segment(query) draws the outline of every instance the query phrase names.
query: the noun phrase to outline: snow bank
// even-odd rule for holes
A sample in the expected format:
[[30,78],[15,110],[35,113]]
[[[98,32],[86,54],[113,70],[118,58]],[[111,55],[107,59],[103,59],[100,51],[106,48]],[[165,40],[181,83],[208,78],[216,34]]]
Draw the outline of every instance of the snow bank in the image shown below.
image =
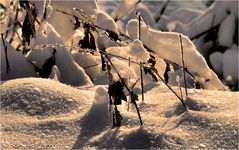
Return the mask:
[[26,114],[31,116],[46,117],[56,115],[60,115],[70,113],[74,111],[77,112],[81,111],[81,107],[85,106],[89,97],[86,92],[78,90],[50,79],[34,78],[24,78],[20,79],[5,81],[1,86],[1,109],[11,112],[15,112],[21,114]]
[[35,71],[33,66],[27,61],[23,54],[22,54],[14,49],[9,43],[5,41],[7,48],[8,59],[10,67],[10,71],[8,74],[6,70],[7,69],[6,58],[5,49],[4,51],[4,46],[1,39],[1,41],[1,62],[1,81],[6,80],[18,78],[29,77],[36,77],[37,75]]
[[[179,65],[181,65],[181,56],[179,38],[179,33],[171,32],[162,32],[152,29],[148,28],[145,24],[142,24],[141,27],[142,38],[141,40],[146,46],[152,50],[161,58],[169,60],[178,64]],[[204,88],[209,89],[221,89],[221,90],[225,89],[225,88],[214,72],[208,67],[206,62],[202,55],[197,51],[194,45],[190,40],[189,38],[183,35],[182,36],[182,40],[184,52],[184,55],[185,67],[189,70],[193,72],[197,73],[201,81],[200,81],[204,86]],[[138,31],[138,21],[136,20],[132,20],[128,23],[127,28],[127,32],[131,38],[136,39],[137,39]]]
[[[238,146],[238,107],[237,105],[239,93],[237,92],[188,89],[189,97],[184,100],[188,108],[187,112],[180,102],[170,90],[164,85],[160,84],[146,93],[144,103],[138,103],[140,112],[144,125],[140,128],[137,114],[132,106],[128,112],[123,109],[123,125],[119,128],[112,128],[109,126],[108,107],[108,97],[106,87],[83,88],[79,90],[49,79],[33,78],[27,78],[8,81],[0,85],[1,91],[1,128],[2,132],[1,139],[1,145],[3,149],[12,149],[16,148],[23,149],[31,149],[35,148],[42,149],[107,149],[188,149],[200,149],[204,148],[223,149],[236,149]],[[31,112],[26,108],[27,106],[33,110]],[[176,92],[178,87],[172,87]]]
[[46,59],[50,58],[52,55],[53,47],[41,48],[41,46],[52,44],[54,45],[56,44],[61,45],[56,47],[55,46],[56,52],[55,56],[56,58],[56,65],[60,71],[61,76],[59,80],[64,83],[76,86],[85,85],[92,85],[92,83],[90,79],[82,68],[74,62],[73,58],[70,52],[64,47],[64,43],[60,36],[59,35],[50,24],[46,22],[42,22],[42,23],[36,36],[36,38],[34,44],[32,45],[33,49],[28,53],[27,58],[29,61],[34,62],[37,66],[41,68],[44,63]]

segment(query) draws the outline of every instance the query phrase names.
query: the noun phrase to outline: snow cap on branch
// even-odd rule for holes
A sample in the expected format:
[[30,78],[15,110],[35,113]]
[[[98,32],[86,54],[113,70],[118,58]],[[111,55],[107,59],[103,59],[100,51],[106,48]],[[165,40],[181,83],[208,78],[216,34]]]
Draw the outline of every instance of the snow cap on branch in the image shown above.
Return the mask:
[[[152,50],[161,58],[169,60],[179,65],[181,65],[181,56],[180,58],[181,53],[179,39],[179,33],[173,32],[163,32],[148,28],[146,25],[142,23],[141,26],[141,33],[143,35],[141,38],[142,43]],[[212,89],[219,90],[217,89],[225,90],[225,87],[218,78],[216,74],[209,68],[204,58],[197,50],[194,45],[189,38],[183,35],[182,36],[182,42],[184,54],[185,67],[190,71],[197,73],[200,79],[201,83],[206,89]],[[137,32],[138,22],[139,21],[134,19],[129,22],[127,26],[127,32],[131,38],[135,39],[137,37],[138,33]]]

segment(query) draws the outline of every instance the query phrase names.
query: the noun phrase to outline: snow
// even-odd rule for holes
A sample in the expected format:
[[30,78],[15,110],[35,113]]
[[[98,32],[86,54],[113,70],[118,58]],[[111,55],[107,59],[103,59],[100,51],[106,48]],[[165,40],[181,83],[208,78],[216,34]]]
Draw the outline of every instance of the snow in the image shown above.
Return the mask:
[[27,115],[45,118],[53,116],[62,115],[66,115],[74,111],[81,112],[84,105],[85,107],[89,102],[87,98],[91,97],[85,90],[81,91],[65,85],[53,80],[48,79],[34,78],[23,78],[21,79],[11,80],[4,82],[1,86],[1,105],[5,110],[12,111],[18,114]]
[[213,67],[218,74],[222,74],[224,79],[228,84],[232,85],[236,85],[238,81],[238,46],[234,45],[232,47],[227,49],[224,53],[216,52],[212,53],[210,56],[210,61]]
[[[28,53],[27,58],[29,61],[33,62],[40,68],[42,68],[42,66],[46,60],[52,56],[52,54],[53,48],[57,49],[56,50],[56,55],[55,53],[56,61],[56,65],[60,71],[61,77],[59,80],[60,82],[76,86],[83,85],[92,85],[92,83],[90,79],[83,69],[75,62],[74,61],[72,56],[68,49],[64,47],[64,43],[60,36],[48,22],[42,22],[42,23],[36,36],[36,38],[34,44],[32,45],[33,49]],[[60,45],[59,47],[50,47],[43,48],[40,46],[46,46],[50,45],[51,44],[57,45],[56,44]]]
[[[186,35],[190,38],[191,38],[205,31],[206,31],[212,27],[215,27],[215,26],[219,24],[228,16],[228,12],[232,14],[236,17],[238,17],[238,1],[224,1],[216,0],[207,10],[207,11],[200,16],[196,18],[192,21],[191,22],[186,24],[182,24],[181,22],[177,22],[173,31],[180,32]],[[213,16],[215,16],[214,22],[213,26],[212,25]]]
[[141,14],[142,17],[146,24],[153,28],[154,28],[156,23],[153,17],[153,15],[150,11],[147,6],[142,3],[140,3],[134,8],[133,8],[131,12],[124,18],[118,21],[117,22],[117,23],[120,22],[123,24],[119,25],[122,29],[123,27],[123,32],[125,32],[125,29],[127,24],[129,20],[134,19],[138,19],[138,15],[137,17],[136,13]]
[[110,54],[112,54],[120,56],[125,58],[129,58],[133,61],[135,61],[139,63],[142,62],[147,62],[149,60],[150,56],[146,49],[143,46],[142,42],[139,40],[134,40],[129,46],[115,47],[111,47],[106,49],[106,51]]
[[107,29],[111,31],[113,31],[117,33],[118,33],[117,25],[116,24],[112,18],[111,17],[111,16],[106,13],[102,11],[98,10],[96,17],[97,19],[97,24],[102,28],[106,30]]
[[213,68],[214,69],[216,73],[221,74],[223,73],[223,66],[222,68],[223,64],[223,60],[222,62],[223,58],[223,53],[219,52],[215,52],[211,54],[209,60],[210,58],[210,63],[212,64]]
[[[91,54],[87,53],[83,53],[75,51],[72,51],[71,53],[73,57],[75,62],[84,69],[88,76],[94,81],[96,80],[104,74],[101,69],[102,69],[102,67],[100,63],[101,61],[99,56],[95,56]],[[89,68],[85,68],[87,67],[89,67]],[[96,65],[94,66],[91,65]],[[88,66],[93,66],[91,67]],[[105,84],[107,84],[106,82]]]
[[[142,37],[141,41],[144,42],[142,43],[152,50],[161,58],[169,60],[176,63],[176,64],[181,65],[181,57],[179,38],[179,33],[173,32],[163,32],[159,31],[149,28],[144,24],[141,25],[141,31]],[[194,45],[189,38],[183,35],[182,34],[182,39],[184,54],[185,67],[190,71],[197,73],[198,75],[202,80],[198,81],[201,82],[204,86],[204,88],[209,89],[218,89],[225,90],[225,87],[217,77],[217,76],[208,66],[204,58],[197,50]],[[138,29],[137,30],[138,25],[138,21],[136,20],[132,20],[128,23],[127,28],[127,32],[131,38],[136,39],[137,39]],[[205,82],[208,78],[209,82]]]
[[51,72],[49,76],[50,79],[55,79],[53,80],[59,81],[60,77],[60,72],[57,66],[55,64],[52,68]]
[[[115,33],[119,33],[118,30],[117,26],[113,19],[112,20],[111,16],[106,13],[102,11],[98,10],[96,17],[97,22],[98,26],[106,30],[114,31]],[[116,45],[113,41],[108,38],[108,36],[103,33],[99,36],[98,35],[97,42],[98,48],[101,50],[105,48],[111,47],[112,46],[116,46]],[[101,31],[104,32],[106,31]]]
[[5,43],[7,47],[7,54],[10,68],[10,72],[8,74],[7,71],[6,56],[3,43],[1,39],[1,76],[1,81],[6,80],[14,79],[18,78],[29,77],[36,77],[37,75],[34,69],[34,68],[27,60],[24,56],[24,55],[14,49],[9,43],[5,41]]
[[[226,2],[218,0],[204,12],[188,8],[192,3],[187,2],[171,1],[157,26],[152,16],[157,16],[156,7],[161,9],[165,1],[160,2],[146,1],[136,4],[138,0],[128,1],[117,1],[83,0],[66,2],[53,0],[35,1],[30,0],[36,5],[39,12],[38,16],[39,24],[36,23],[36,37],[31,39],[29,52],[25,56],[15,49],[21,42],[21,27],[17,28],[20,38],[14,36],[12,44],[8,42],[13,32],[10,28],[6,41],[11,72],[6,74],[6,64],[4,48],[1,41],[1,61],[0,106],[1,120],[0,124],[1,136],[0,144],[2,149],[234,149],[238,148],[238,102],[239,92],[221,91],[225,89],[224,83],[232,89],[237,89],[238,75],[238,47],[234,35],[237,30],[236,23],[238,16],[238,1],[230,1]],[[138,63],[147,62],[151,55],[155,57],[156,62],[155,67],[162,78],[165,73],[167,59],[181,66],[181,57],[179,37],[179,33],[173,32],[163,32],[153,29],[155,27],[165,30],[170,29],[183,32],[186,36],[182,35],[185,67],[194,75],[201,86],[206,89],[194,90],[195,82],[187,72],[186,75],[188,96],[182,89],[182,97],[187,109],[185,109],[179,99],[168,88],[162,81],[154,82],[151,77],[143,72],[144,90],[144,102],[141,101],[141,87],[140,79],[132,90],[131,87],[140,76],[140,66],[127,60],[111,55],[117,55]],[[123,102],[117,107],[123,118],[121,127],[112,127],[112,111],[113,105],[109,106],[109,99],[108,88],[109,80],[107,71],[102,71],[101,56],[98,50],[106,50],[110,60],[113,64],[110,71],[113,76],[113,80],[119,80],[117,71],[132,91],[138,95],[139,100],[136,102],[144,125],[141,127],[134,104]],[[79,16],[75,8],[81,9],[92,17],[93,22],[104,29],[113,31],[119,34],[120,32],[127,33],[133,40],[124,40],[118,43],[112,42],[103,30],[92,31],[98,48],[94,53],[88,53],[86,49],[81,49],[77,43],[85,36],[82,25],[75,30],[72,22],[74,18],[56,11],[58,9]],[[212,24],[213,15],[216,15],[214,26],[218,25],[219,29],[215,41],[206,42],[204,35],[194,41],[197,49],[187,36],[192,37],[210,28]],[[182,68],[176,66],[174,71],[168,72],[170,86],[180,97],[180,90],[178,85],[184,86],[182,75]],[[55,53],[56,62],[52,68],[48,79],[38,78],[33,65],[42,68],[44,63]],[[15,12],[13,6],[3,2],[8,8],[3,13],[1,33],[5,32],[9,23],[13,24]],[[144,16],[141,26],[141,41],[139,40],[138,21],[135,14],[137,10]],[[223,78],[221,82],[205,62],[208,58],[215,72]],[[44,5],[47,5],[47,20],[41,20],[44,12]],[[194,8],[202,7],[204,2],[194,1]],[[149,53],[143,45],[148,47],[156,53]],[[25,10],[19,14],[18,19],[24,17]],[[131,99],[128,92],[124,89],[127,99]],[[186,8],[175,9],[179,4]],[[120,20],[114,22],[119,16]]]
[[[168,15],[163,15],[157,26],[158,29],[161,29],[165,31],[169,30],[170,32],[172,29],[171,24],[175,24],[173,23],[179,21],[185,24],[189,23],[191,21],[201,15],[202,15],[203,11],[195,9],[189,8],[185,8],[181,7],[183,8],[179,8],[174,11],[167,16]],[[156,15],[160,13],[156,13],[155,18],[157,18],[158,16]]]
[[226,17],[225,20],[223,20],[220,26],[218,34],[218,41],[220,45],[226,47],[230,47],[233,43],[233,38],[235,30],[236,22],[236,18],[234,14],[232,13]]
[[47,0],[39,1],[30,0],[31,3],[35,5],[36,8],[38,13],[38,17],[42,19],[45,12],[45,6],[46,8],[46,18],[49,18],[51,16],[52,10],[53,9],[51,5],[51,0]]
[[236,48],[232,48],[225,51],[223,57],[223,73],[224,79],[228,81],[231,84],[236,84],[238,81],[238,63],[239,65],[238,58],[239,60],[238,55],[239,57],[238,52],[238,47],[234,47]]
[[[189,97],[185,101],[189,111],[185,111],[179,100],[168,90],[166,86],[158,84],[156,87],[145,93],[145,103],[137,102],[144,125],[140,126],[134,107],[130,107],[129,113],[126,111],[127,103],[123,103],[126,107],[122,107],[123,125],[119,128],[111,128],[108,115],[108,97],[106,87],[100,86],[89,88],[84,87],[80,89],[74,88],[49,79],[33,78],[21,78],[23,79],[10,80],[1,84],[1,134],[1,145],[3,149],[11,149],[15,148],[24,149],[30,149],[35,148],[44,149],[48,148],[57,149],[138,149],[174,149],[211,148],[216,149],[220,148],[229,149],[236,149],[238,145],[238,113],[237,102],[238,92],[229,92],[201,90],[192,89],[188,90]],[[177,87],[172,88],[177,91]]]
[[77,8],[82,10],[88,14],[92,16],[94,16],[98,7],[95,0],[89,0],[85,1],[85,0],[72,1],[68,1],[67,3],[63,1],[57,1],[53,0],[51,3],[52,8],[53,8],[51,16],[47,19],[51,25],[52,25],[65,41],[69,40],[70,38],[74,33],[74,27],[72,23],[73,17],[66,15],[65,15],[55,10],[60,10],[68,13],[75,14],[77,13],[73,10],[73,8]]
[[132,10],[138,1],[136,0],[126,1],[128,0],[124,0],[120,1],[120,2],[118,6],[111,14],[111,15],[113,19],[118,18],[124,17],[126,15]]
[[[114,70],[112,67],[112,73],[115,80],[119,80],[119,76],[118,78],[117,72],[118,72],[121,76],[121,77],[126,79],[130,78],[131,79],[136,80],[137,76],[135,73],[134,69],[132,69],[132,68],[128,66],[128,62],[120,61],[119,59],[115,58],[111,58],[111,60],[116,69],[116,70]],[[117,71],[116,73],[116,71],[117,69]]]
[[87,130],[91,130],[93,132],[103,129],[110,125],[110,120],[108,108],[109,102],[106,88],[100,87],[99,87],[95,89],[95,94],[92,106],[90,108],[86,114],[83,125],[83,127],[87,129]]

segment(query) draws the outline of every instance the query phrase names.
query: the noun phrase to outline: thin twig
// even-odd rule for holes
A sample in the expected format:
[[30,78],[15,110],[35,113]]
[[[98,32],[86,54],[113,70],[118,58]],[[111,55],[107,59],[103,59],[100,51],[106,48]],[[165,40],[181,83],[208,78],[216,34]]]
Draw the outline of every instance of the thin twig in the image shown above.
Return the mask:
[[185,67],[184,63],[184,59],[183,50],[183,46],[181,34],[179,34],[180,43],[181,47],[181,56],[182,66],[183,72],[184,84],[185,88],[186,98],[188,96],[187,89],[186,79],[185,75],[185,71],[184,67],[185,69],[184,65]]
[[170,89],[181,102],[185,108],[186,110],[187,108],[183,100],[184,99],[181,99],[175,91],[168,85],[158,73],[154,70],[153,70],[155,73],[166,86]]
[[142,14],[138,13],[138,23],[139,21],[138,25],[139,35],[139,40],[141,40],[141,15]]
[[215,29],[219,28],[220,24],[217,25],[205,31],[198,34],[199,35],[195,35],[195,36],[190,38],[190,40],[194,40],[208,33],[209,32],[213,31]]
[[143,72],[142,63],[139,64],[141,64],[140,67],[140,72],[141,78],[140,76],[141,80],[141,90],[142,98],[142,102],[144,102],[144,87],[143,76]]
[[84,69],[88,69],[92,67],[98,66],[100,64],[95,64],[88,66],[82,68]]
[[163,7],[160,12],[160,14],[155,20],[157,24],[160,20],[166,9],[166,7],[167,7],[170,0],[167,0],[167,1]]
[[2,42],[4,47],[6,60],[6,69],[7,75],[10,71],[10,67],[8,59],[7,47],[5,43],[3,33],[1,34]]
[[181,90],[180,81],[180,77],[178,75],[177,78],[176,78],[178,82],[178,85],[180,93],[181,99],[183,99],[182,88]]

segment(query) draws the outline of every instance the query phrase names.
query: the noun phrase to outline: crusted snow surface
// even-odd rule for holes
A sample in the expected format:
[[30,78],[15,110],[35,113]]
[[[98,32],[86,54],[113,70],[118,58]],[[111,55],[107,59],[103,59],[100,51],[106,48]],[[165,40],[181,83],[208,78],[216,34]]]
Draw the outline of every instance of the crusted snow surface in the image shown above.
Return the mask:
[[[145,100],[142,104],[141,100],[137,102],[144,125],[140,127],[138,117],[134,105],[130,105],[129,113],[127,107],[128,104],[124,103],[120,110],[123,117],[123,125],[119,128],[111,128],[107,111],[108,107],[108,97],[106,87],[98,86],[90,88],[89,87],[73,88],[50,79],[30,78],[25,78],[21,79],[11,80],[5,82],[0,85],[1,91],[1,149],[50,149],[82,149],[86,148],[97,149],[159,149],[198,149],[205,148],[216,149],[220,148],[229,149],[236,149],[238,146],[238,100],[239,92],[227,92],[207,90],[200,90],[192,89],[188,90],[189,97],[184,100],[188,108],[187,112],[180,102],[167,87],[161,84],[145,93]],[[178,93],[179,88],[175,87],[172,88]]]
[[23,78],[21,79],[9,80],[1,84],[1,108],[6,111],[11,111],[18,114],[22,114],[39,117],[43,117],[43,118],[52,116],[57,115],[62,115],[76,111],[82,111],[82,106],[86,105],[90,102],[87,98],[91,97],[86,91],[82,90],[81,91],[58,82],[50,79],[34,78]]
[[[152,50],[161,58],[169,60],[178,64],[179,65],[181,65],[181,54],[179,38],[179,33],[173,32],[163,32],[152,29],[147,27],[146,25],[142,23],[141,28],[141,32],[142,36],[141,39],[142,43]],[[194,45],[189,38],[183,35],[182,36],[182,41],[184,57],[185,67],[189,70],[198,74],[199,78],[201,78],[200,81],[206,89],[213,89],[217,90],[219,89],[224,90],[225,88],[224,86],[221,82],[217,77],[217,76],[208,66],[204,58],[197,50]],[[138,33],[138,21],[136,20],[132,20],[128,23],[127,28],[127,32],[131,38],[136,39],[137,39]]]

